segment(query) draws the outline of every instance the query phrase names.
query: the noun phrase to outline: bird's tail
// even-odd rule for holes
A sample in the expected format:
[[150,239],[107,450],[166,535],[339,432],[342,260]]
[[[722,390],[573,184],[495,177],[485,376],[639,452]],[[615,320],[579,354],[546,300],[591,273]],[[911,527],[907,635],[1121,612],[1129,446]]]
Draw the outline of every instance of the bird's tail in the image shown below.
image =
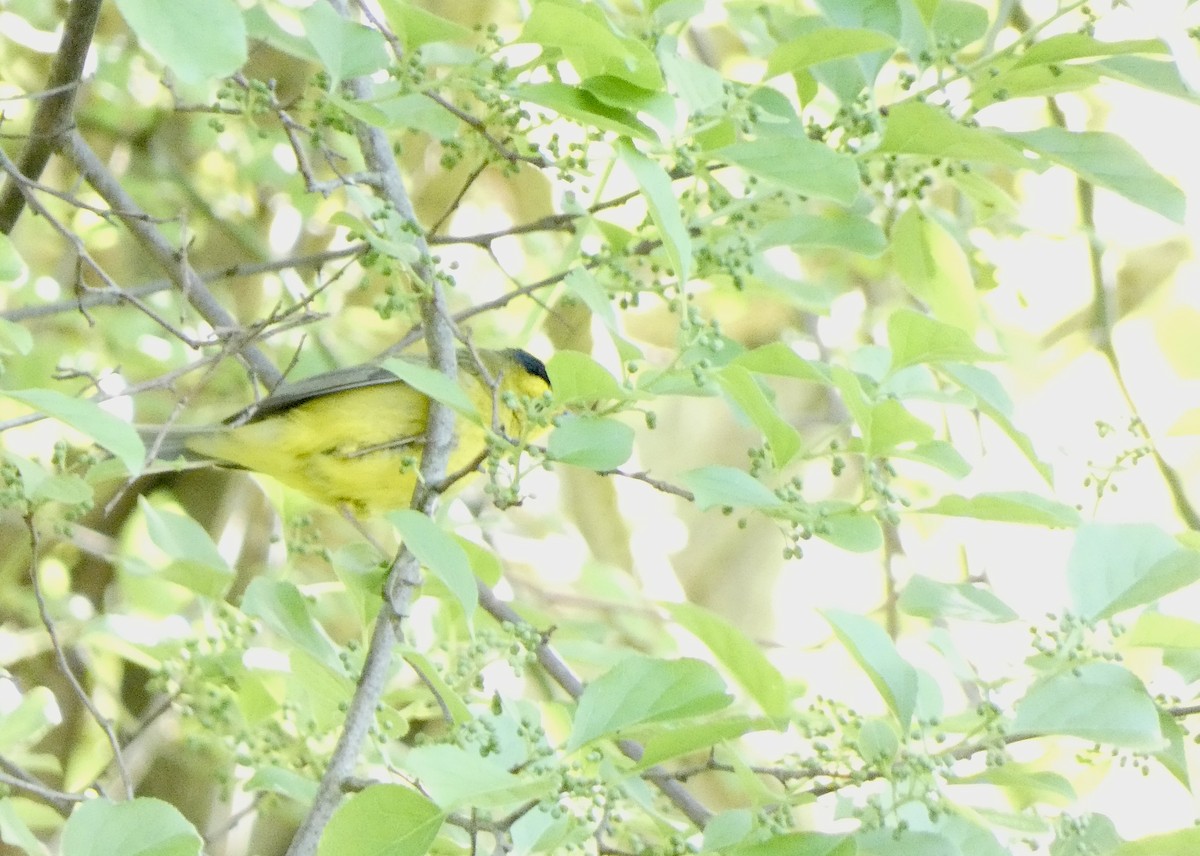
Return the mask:
[[177,463],[181,462],[185,465],[200,465],[211,462],[211,458],[193,451],[187,447],[191,439],[212,434],[215,429],[209,426],[179,426],[147,425],[135,427],[149,453],[155,461],[166,463]]

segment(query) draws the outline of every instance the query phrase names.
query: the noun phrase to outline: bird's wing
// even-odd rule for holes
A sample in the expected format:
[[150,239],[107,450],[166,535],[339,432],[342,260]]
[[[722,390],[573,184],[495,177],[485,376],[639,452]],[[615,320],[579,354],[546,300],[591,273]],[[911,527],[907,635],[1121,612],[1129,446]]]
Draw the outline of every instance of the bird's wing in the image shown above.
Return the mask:
[[377,366],[361,365],[336,369],[297,381],[282,384],[265,397],[225,420],[226,424],[237,425],[260,420],[285,411],[316,398],[353,389],[401,382],[394,373]]

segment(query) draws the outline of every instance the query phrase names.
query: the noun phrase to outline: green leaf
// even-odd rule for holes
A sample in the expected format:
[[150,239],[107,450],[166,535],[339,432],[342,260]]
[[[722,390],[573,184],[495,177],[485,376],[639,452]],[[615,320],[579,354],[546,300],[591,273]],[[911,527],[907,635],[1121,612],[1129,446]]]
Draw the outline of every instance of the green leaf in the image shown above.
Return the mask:
[[[1159,348],[1177,376],[1193,380],[1200,377],[1200,361],[1195,360],[1195,331],[1200,328],[1200,310],[1183,304],[1172,305],[1170,312],[1155,313],[1153,337]],[[1177,424],[1183,423],[1184,428],[1195,423],[1194,409],[1184,413]]]
[[899,833],[891,829],[878,829],[870,831],[856,833],[852,839],[857,845],[857,856],[966,856],[957,846],[943,835],[934,832],[918,831],[906,831]]
[[200,856],[203,842],[199,833],[175,807],[159,799],[141,797],[118,804],[100,796],[78,805],[66,822],[62,830],[61,852],[73,856]]
[[1014,68],[994,78],[987,78],[971,95],[972,105],[977,111],[996,102],[1035,97],[1043,98],[1063,93],[1087,89],[1096,85],[1100,78],[1099,72],[1088,67],[1049,65],[1037,65],[1028,67]]
[[246,28],[241,11],[234,0],[173,0],[169,4],[156,0],[116,0],[117,8],[142,45],[173,72],[184,84],[199,84],[211,79],[230,75],[242,66],[247,59]]
[[748,370],[739,365],[729,365],[717,372],[716,378],[722,389],[740,408],[755,426],[761,430],[765,439],[769,445],[774,465],[778,468],[783,467],[799,453],[802,445],[799,432],[781,416],[772,402]]
[[674,100],[664,92],[640,88],[618,77],[610,75],[603,75],[585,80],[580,84],[580,88],[611,108],[630,111],[637,115],[644,114],[654,118],[665,127],[672,127],[676,120],[676,106]]
[[1200,649],[1200,622],[1182,617],[1144,610],[1138,617],[1130,631],[1121,639],[1124,644],[1134,646],[1164,648]]
[[23,326],[4,318],[0,318],[0,354],[17,355],[26,355],[31,352],[33,345],[32,334]]
[[613,75],[643,89],[656,90],[664,85],[657,61],[650,49],[640,41],[617,32],[599,7],[589,6],[567,0],[544,0],[533,6],[517,41],[538,44],[554,53],[561,52],[584,80],[601,75]]
[[1126,40],[1106,43],[1079,31],[1055,35],[1033,44],[1020,56],[1014,67],[1042,64],[1061,63],[1073,59],[1096,58],[1135,53],[1165,54],[1169,52],[1165,44],[1158,39]]
[[940,0],[930,22],[930,29],[940,43],[954,43],[959,51],[986,35],[989,23],[988,10],[968,0]]
[[783,503],[775,493],[745,471],[731,467],[713,465],[689,471],[679,476],[679,481],[694,494],[694,502],[701,511],[715,507],[743,507],[765,509],[780,507]]
[[1002,135],[986,129],[966,126],[955,120],[943,110],[918,101],[907,101],[889,108],[883,137],[875,153],[920,155],[970,162],[992,163],[1015,169],[1029,168],[1034,165]]
[[1034,684],[1019,703],[1011,730],[1015,734],[1044,735],[1065,735],[1140,751],[1152,752],[1163,749],[1166,742],[1159,723],[1158,709],[1139,679],[1122,666],[1110,663],[1086,663],[1073,670],[1043,678]]
[[978,784],[1001,789],[1015,807],[1022,810],[1042,803],[1058,806],[1067,806],[1078,799],[1078,795],[1069,779],[1058,773],[1011,760],[1001,766],[988,768],[970,776],[951,778],[952,783],[967,785]]
[[615,333],[618,327],[611,297],[598,280],[590,271],[582,267],[571,268],[562,282],[573,295],[585,304],[593,314],[602,320],[608,330]]
[[660,42],[659,55],[662,70],[674,90],[685,104],[689,112],[693,114],[703,113],[717,106],[725,96],[724,91],[724,78],[716,69],[684,56],[670,49]]
[[586,127],[594,127],[623,136],[630,136],[652,142],[658,142],[658,135],[631,111],[612,107],[606,104],[592,94],[577,87],[555,82],[517,86],[513,90],[514,97],[549,109]]
[[870,437],[871,425],[872,402],[868,399],[860,377],[856,373],[841,365],[834,365],[831,370],[831,377],[834,385],[841,397],[842,402],[854,422],[859,428],[863,448],[870,448],[872,442]]
[[[900,39],[903,21],[900,4],[892,0],[865,2],[861,0],[821,0],[819,7],[826,17],[836,25],[848,28],[863,28],[888,33]],[[819,69],[825,78],[823,82],[847,105],[853,100],[867,83],[873,81],[890,54],[882,52],[860,55],[852,61],[831,64]],[[839,69],[845,73],[830,77],[828,69]]]
[[285,54],[318,65],[320,61],[310,44],[303,37],[283,28],[261,5],[255,5],[242,12],[249,40],[260,42]]
[[289,582],[258,577],[251,581],[243,596],[241,609],[248,616],[261,619],[265,625],[282,638],[294,644],[339,677],[345,674],[345,667],[333,642],[311,615],[308,602],[295,585]]
[[826,145],[803,136],[791,134],[774,134],[751,141],[738,143],[716,150],[713,155],[738,166],[750,173],[805,196],[835,201],[843,205],[850,205],[860,193],[860,179],[857,163],[853,157],[836,151]]
[[659,164],[642,154],[627,139],[618,142],[617,151],[620,161],[630,170],[642,191],[648,207],[651,218],[657,227],[667,253],[672,263],[675,275],[682,284],[689,280],[692,261],[691,240],[668,174]]
[[732,701],[719,674],[704,662],[692,659],[667,660],[631,655],[622,660],[605,674],[588,684],[579,700],[567,749],[574,750],[602,736],[614,735],[625,729],[649,723],[688,718],[713,712],[726,706]]
[[234,581],[235,572],[224,559],[206,530],[192,518],[157,508],[143,497],[138,496],[138,505],[144,516],[151,541],[172,559],[172,564],[162,572],[162,577],[208,597],[221,597]]
[[898,274],[911,294],[926,304],[937,319],[971,333],[978,323],[978,307],[971,266],[966,254],[956,239],[936,220],[925,216],[917,206],[910,206],[900,217],[893,227],[891,239],[892,256]]
[[29,856],[50,856],[50,850],[39,839],[30,827],[24,811],[19,810],[21,801],[7,798],[0,801],[0,841],[8,844]]
[[872,514],[861,511],[851,503],[839,501],[824,501],[813,506],[818,513],[817,522],[813,529],[815,535],[825,541],[847,551],[860,553],[871,552],[880,548],[883,543],[883,537],[878,520]]
[[917,672],[898,652],[893,642],[877,624],[859,615],[839,610],[821,610],[821,614],[830,624],[839,640],[863,670],[896,717],[901,728],[907,731],[916,705],[918,685]]
[[374,784],[348,797],[336,810],[323,833],[317,850],[318,856],[421,856],[429,852],[445,820],[445,814],[430,800],[408,787],[390,784]]
[[712,816],[704,827],[702,852],[727,851],[727,849],[745,840],[754,830],[754,815],[747,809],[727,809]]
[[1106,76],[1120,81],[1152,91],[1183,99],[1195,105],[1200,99],[1195,91],[1183,79],[1178,65],[1171,61],[1161,61],[1139,56],[1120,56],[1107,59],[1094,63],[1093,67]]
[[1122,842],[1106,856],[1192,856],[1200,851],[1200,828],[1188,827],[1170,832],[1148,836],[1141,838]]
[[53,728],[61,724],[63,720],[62,713],[51,690],[43,686],[35,686],[23,693],[11,685],[8,691],[19,695],[19,701],[7,696],[4,701],[3,716],[0,716],[0,752],[9,754],[16,750],[21,754],[30,749]]
[[905,445],[915,446],[930,441],[934,434],[934,429],[927,423],[911,414],[900,401],[888,398],[873,404],[870,413],[870,442],[866,447],[867,454],[872,457],[887,456],[898,447]]
[[267,765],[256,767],[254,773],[245,783],[243,790],[247,792],[262,791],[282,795],[301,804],[308,804],[316,797],[319,786],[317,782],[310,778],[280,767]]
[[1152,168],[1146,160],[1121,137],[1105,132],[1071,132],[1061,128],[1052,127],[1009,135],[1037,153],[1068,168],[1087,181],[1110,190],[1177,223],[1184,223],[1186,200],[1181,189]]
[[501,562],[493,550],[457,535],[452,535],[466,553],[473,575],[487,585],[493,586],[498,583],[503,573]]
[[[396,98],[378,98],[370,102],[354,101],[329,94],[330,101],[368,124],[382,128],[402,128],[426,134],[436,139],[445,141],[457,137],[462,127],[461,120],[432,99],[421,93],[409,93]],[[386,239],[375,236],[380,248],[385,248]],[[403,254],[408,255],[409,249],[405,244]]]
[[478,422],[482,416],[463,388],[439,371],[426,364],[405,359],[390,358],[381,362],[381,367],[392,373],[411,387],[435,400],[444,404],[460,414]]
[[751,237],[758,251],[777,246],[790,246],[796,249],[826,248],[843,249],[872,258],[878,257],[887,246],[887,239],[880,227],[867,218],[838,211],[824,214],[797,214],[767,222],[758,228]]
[[472,623],[478,603],[478,586],[465,551],[452,535],[433,522],[430,518],[416,511],[407,509],[388,513],[387,517],[399,532],[405,545],[428,571],[444,584],[462,607],[468,626]]
[[936,320],[914,310],[900,309],[892,313],[888,321],[888,340],[892,354],[890,373],[894,373],[905,367],[925,363],[959,362],[964,363],[1002,359],[979,348],[968,333],[959,327]]
[[993,217],[1017,217],[1019,210],[1017,203],[1008,190],[1001,187],[997,182],[1002,180],[1002,176],[997,176],[995,181],[977,171],[956,171],[950,180],[970,201],[974,209],[976,221],[980,224]]
[[736,847],[723,851],[730,856],[855,856],[860,852],[853,838],[843,835],[834,835],[812,832],[791,832],[773,836],[765,841]]
[[561,404],[603,402],[626,399],[628,394],[611,374],[587,355],[577,351],[564,350],[556,352],[547,363],[547,368],[552,384],[555,400]]
[[970,497],[953,494],[946,495],[930,506],[917,510],[921,513],[1059,528],[1068,528],[1080,525],[1081,519],[1076,509],[1065,504],[1030,493],[1018,491],[985,493]]
[[318,2],[309,5],[298,13],[306,36],[331,79],[329,89],[334,92],[342,81],[370,74],[387,66],[389,59],[384,37],[379,31],[342,17],[331,4]]
[[1153,755],[1173,777],[1186,789],[1191,789],[1186,746],[1191,742],[1190,737],[1168,711],[1158,709],[1160,727],[1167,742],[1167,747]]
[[1019,615],[987,588],[969,583],[951,584],[932,580],[923,576],[914,576],[905,587],[898,600],[898,607],[907,614],[935,620],[948,619],[1001,623],[1015,620]]
[[756,702],[767,716],[777,719],[786,716],[791,701],[785,689],[785,679],[766,657],[760,645],[722,617],[698,605],[684,602],[662,605],[677,623],[700,640]]
[[69,505],[80,505],[92,502],[94,495],[92,487],[81,477],[65,473],[54,473],[38,483],[35,489],[27,492],[28,498],[34,501],[48,501],[57,502]]
[[636,766],[637,770],[643,770],[669,759],[696,752],[710,750],[717,744],[740,737],[751,731],[761,730],[765,723],[745,716],[737,716],[729,718],[709,721],[659,724],[643,741],[643,753]]
[[1012,403],[1000,382],[992,373],[974,366],[949,364],[939,366],[940,370],[951,377],[966,390],[976,395],[976,408],[998,425],[1019,449],[1047,484],[1053,485],[1053,475],[1051,467],[1039,457],[1028,436],[1019,430],[1012,421]]
[[850,28],[826,27],[809,32],[776,47],[769,56],[766,80],[784,73],[793,73],[827,61],[852,57],[862,54],[880,51],[894,51],[897,46],[896,40],[888,34],[873,30]]
[[1180,547],[1177,541],[1156,526],[1148,524],[1089,524],[1079,528],[1068,562],[1067,575],[1074,609],[1086,620],[1102,620],[1126,609],[1150,603],[1200,579],[1200,553]]
[[812,362],[801,357],[785,343],[776,341],[739,354],[730,365],[740,366],[752,372],[816,382],[826,385],[831,384],[828,370],[824,365]]
[[475,718],[470,709],[457,691],[447,681],[442,674],[442,670],[421,653],[414,650],[406,650],[403,657],[430,687],[445,710],[451,724],[459,726],[470,722]]
[[531,810],[522,814],[512,824],[509,830],[513,848],[511,852],[518,854],[554,853],[577,849],[579,845],[579,828],[575,820],[567,813],[545,804],[541,804]]
[[891,763],[899,752],[900,742],[893,723],[889,720],[873,716],[863,722],[854,741],[854,746],[860,757],[869,764],[876,765],[883,763]]
[[[11,282],[17,280],[25,269],[25,264],[9,235],[0,233],[0,282]],[[17,326],[5,319],[5,325]]]
[[624,464],[632,454],[634,430],[624,423],[611,418],[580,416],[569,414],[560,418],[546,444],[549,459],[601,472],[612,470]]
[[417,747],[410,751],[404,761],[405,770],[417,778],[423,791],[446,811],[468,804],[474,807],[499,809],[548,796],[554,792],[558,781],[553,775],[531,778],[514,775],[494,759],[482,757],[477,749],[443,744]]
[[972,467],[951,443],[938,440],[931,440],[906,449],[893,449],[890,453],[891,457],[908,459],[934,467],[958,480],[970,473]]
[[125,466],[128,472],[135,475],[141,472],[146,452],[145,447],[136,430],[130,424],[106,411],[92,401],[67,396],[54,390],[40,389],[4,390],[0,394],[16,400],[81,432],[117,457]]
[[426,44],[437,42],[465,42],[472,38],[472,31],[467,27],[442,17],[404,0],[380,0],[380,5],[395,34],[400,38],[406,49],[414,50]]

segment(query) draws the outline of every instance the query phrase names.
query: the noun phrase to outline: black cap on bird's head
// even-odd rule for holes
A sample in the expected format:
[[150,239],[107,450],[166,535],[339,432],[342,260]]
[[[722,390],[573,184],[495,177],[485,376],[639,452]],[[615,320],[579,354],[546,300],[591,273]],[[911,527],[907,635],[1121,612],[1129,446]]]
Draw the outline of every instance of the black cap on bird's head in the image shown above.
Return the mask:
[[505,353],[518,363],[528,373],[541,379],[550,387],[551,383],[545,365],[541,360],[524,350],[514,348],[506,349]]

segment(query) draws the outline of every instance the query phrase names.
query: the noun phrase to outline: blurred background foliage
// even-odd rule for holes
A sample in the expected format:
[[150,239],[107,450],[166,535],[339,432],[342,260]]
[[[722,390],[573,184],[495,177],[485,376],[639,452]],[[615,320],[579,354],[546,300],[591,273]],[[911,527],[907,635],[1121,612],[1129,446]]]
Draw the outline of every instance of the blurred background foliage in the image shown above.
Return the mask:
[[[291,379],[372,359],[389,348],[420,353],[420,259],[403,218],[380,201],[365,171],[355,121],[386,131],[459,331],[478,347],[521,346],[548,360],[566,417],[592,425],[591,434],[550,434],[547,466],[507,464],[524,502],[500,513],[478,480],[443,505],[438,521],[465,541],[472,569],[518,608],[530,626],[465,621],[454,593],[432,580],[408,625],[408,663],[390,685],[363,763],[373,782],[422,779],[414,746],[480,747],[489,733],[536,721],[559,756],[528,736],[497,738],[512,771],[538,758],[564,777],[558,789],[530,792],[548,818],[540,835],[448,823],[432,848],[461,853],[482,834],[520,852],[792,851],[811,830],[849,835],[800,852],[1001,852],[1017,839],[1055,853],[1116,853],[1126,840],[1193,822],[1184,731],[1194,691],[1200,624],[1106,625],[1123,608],[1186,617],[1198,519],[1188,494],[1197,472],[1194,219],[1196,102],[1195,4],[900,0],[882,2],[364,3],[346,24],[331,5],[193,0],[166,14],[139,0],[102,3],[72,115],[79,135],[174,253],[164,265],[61,149],[37,178],[13,175],[59,47],[67,3],[8,0],[0,8],[0,128],[8,211],[17,185],[37,200],[0,239],[0,380],[5,513],[0,519],[0,704],[0,751],[8,777],[49,783],[58,799],[15,786],[0,815],[0,839],[31,854],[57,838],[65,797],[92,787],[119,798],[122,778],[177,807],[216,853],[281,853],[324,767],[360,666],[387,561],[339,514],[244,473],[203,470],[125,477],[93,413],[18,392],[50,389],[131,424],[207,424],[237,411],[270,385],[243,356],[252,347]],[[575,710],[532,661],[540,640],[538,628],[585,680],[611,675],[627,653],[704,658],[732,679],[740,719],[699,706],[669,715],[711,728],[679,737],[680,779],[717,813],[702,839],[677,814],[660,823],[610,750],[579,757],[563,749]],[[1086,729],[1040,713],[1080,694],[1063,676],[1081,664],[1098,705],[1078,713]],[[1124,765],[1145,774],[1164,811],[1130,818]],[[223,328],[178,283],[186,265],[232,320]],[[1003,747],[1015,733],[1062,736],[1010,758]],[[374,100],[352,100],[340,84],[363,73],[375,76]],[[446,697],[462,698],[474,718],[444,722]],[[367,522],[386,554],[398,540],[387,521]],[[922,703],[898,689],[919,668]],[[856,615],[871,615],[891,639],[878,640]],[[1096,710],[1127,700],[1119,723]],[[981,753],[998,766],[952,767]],[[1157,852],[1195,852],[1185,837]]]

